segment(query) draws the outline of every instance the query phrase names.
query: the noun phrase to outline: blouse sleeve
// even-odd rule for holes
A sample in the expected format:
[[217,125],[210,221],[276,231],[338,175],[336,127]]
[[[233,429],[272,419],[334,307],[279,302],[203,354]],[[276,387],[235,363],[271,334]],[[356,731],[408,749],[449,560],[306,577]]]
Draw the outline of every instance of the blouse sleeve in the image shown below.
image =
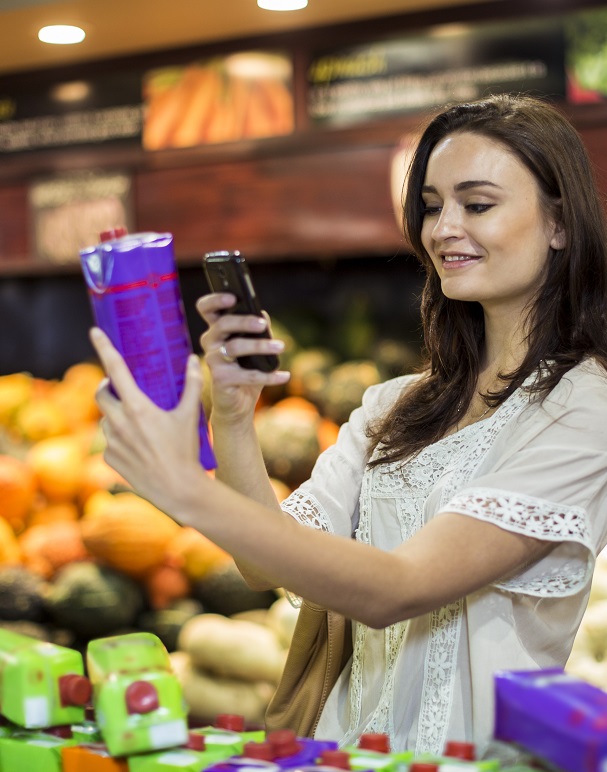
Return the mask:
[[544,597],[573,595],[585,588],[591,579],[595,556],[607,542],[607,381],[604,375],[583,372],[565,377],[543,404],[533,406],[508,439],[507,446],[502,448],[500,458],[451,498],[441,511],[456,512],[481,519],[513,532],[557,544],[547,557],[495,585],[506,590]]
[[366,435],[366,426],[390,408],[402,391],[416,376],[403,376],[371,387],[364,394],[361,406],[353,411],[348,421],[340,429],[336,443],[320,455],[314,467],[310,478],[281,503],[282,509],[304,525],[320,529],[343,536],[351,537],[358,526],[359,508],[359,498],[363,473],[369,458],[369,441]]

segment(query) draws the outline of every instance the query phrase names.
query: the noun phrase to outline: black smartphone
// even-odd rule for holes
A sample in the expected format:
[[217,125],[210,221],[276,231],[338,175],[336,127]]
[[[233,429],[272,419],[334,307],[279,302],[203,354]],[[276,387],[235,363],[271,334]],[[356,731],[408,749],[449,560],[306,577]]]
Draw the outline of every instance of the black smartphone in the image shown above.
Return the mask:
[[[219,251],[205,254],[203,264],[209,287],[212,292],[227,292],[235,295],[237,299],[235,305],[224,312],[228,313],[263,316],[262,312],[245,259],[239,252]],[[271,372],[279,367],[279,358],[271,353],[238,357],[237,364],[246,369],[257,369],[264,372]],[[239,333],[238,337],[270,338],[270,334],[267,329],[260,333]]]

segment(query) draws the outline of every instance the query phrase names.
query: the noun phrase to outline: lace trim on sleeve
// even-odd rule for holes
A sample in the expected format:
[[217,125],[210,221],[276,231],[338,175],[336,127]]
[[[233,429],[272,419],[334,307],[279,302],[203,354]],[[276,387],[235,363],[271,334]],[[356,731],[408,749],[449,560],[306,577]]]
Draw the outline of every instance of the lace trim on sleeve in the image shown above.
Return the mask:
[[[301,525],[332,533],[334,532],[330,521],[321,505],[313,495],[296,490],[287,497],[281,504],[281,509],[300,523]],[[300,608],[302,604],[302,598],[285,589],[285,594],[291,605],[295,608]]]
[[[572,542],[585,547],[594,559],[595,553],[587,523],[585,510],[579,507],[572,507],[529,496],[496,489],[474,488],[457,494],[442,508],[441,512],[456,512],[497,524],[506,529],[523,535],[549,542]],[[503,581],[495,582],[494,586],[502,590],[545,597],[560,597],[578,592],[587,582],[592,572],[592,562],[572,557],[557,561],[544,560],[527,570]]]
[[303,492],[298,489],[292,493],[280,504],[283,511],[291,516],[304,526],[326,531],[330,533],[334,532],[332,525],[324,509],[315,496],[307,492]]

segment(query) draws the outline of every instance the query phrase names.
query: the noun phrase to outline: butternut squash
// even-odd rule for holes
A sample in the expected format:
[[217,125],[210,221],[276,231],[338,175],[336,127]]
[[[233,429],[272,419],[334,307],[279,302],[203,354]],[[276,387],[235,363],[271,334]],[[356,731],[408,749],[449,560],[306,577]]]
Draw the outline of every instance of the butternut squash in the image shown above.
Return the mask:
[[130,491],[113,495],[99,496],[95,505],[87,509],[81,521],[82,536],[84,544],[92,555],[100,559],[110,566],[133,578],[140,579],[163,563],[168,545],[181,527],[165,514],[150,503]]

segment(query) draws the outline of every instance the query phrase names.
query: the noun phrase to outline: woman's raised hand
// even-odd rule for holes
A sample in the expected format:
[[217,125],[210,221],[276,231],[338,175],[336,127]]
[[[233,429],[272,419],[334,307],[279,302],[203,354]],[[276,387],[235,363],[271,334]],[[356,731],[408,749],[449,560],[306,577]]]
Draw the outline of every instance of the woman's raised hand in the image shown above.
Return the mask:
[[277,339],[242,337],[238,334],[260,333],[269,327],[269,318],[250,315],[230,314],[229,310],[236,302],[235,296],[229,293],[213,293],[201,297],[196,304],[197,311],[209,327],[199,340],[212,377],[211,393],[214,421],[237,422],[252,415],[262,389],[265,385],[277,385],[286,383],[291,375],[287,371],[278,370],[268,373],[240,367],[236,360],[237,357],[256,354],[280,354],[284,349],[284,343]]

